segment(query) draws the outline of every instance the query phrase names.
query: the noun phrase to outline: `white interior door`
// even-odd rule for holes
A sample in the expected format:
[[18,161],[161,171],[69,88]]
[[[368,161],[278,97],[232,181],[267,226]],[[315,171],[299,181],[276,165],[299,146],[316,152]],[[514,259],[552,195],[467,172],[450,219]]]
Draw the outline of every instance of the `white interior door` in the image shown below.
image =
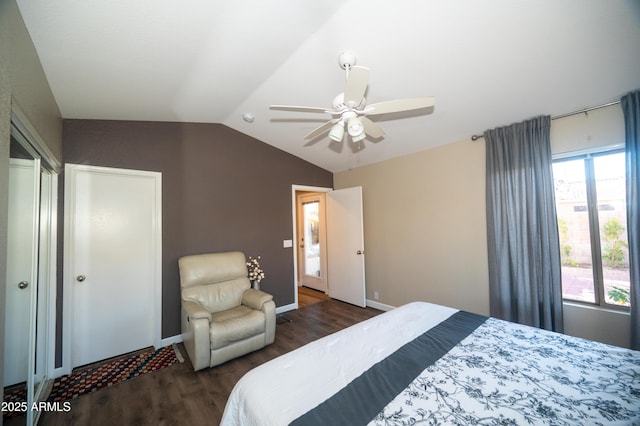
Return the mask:
[[70,312],[70,362],[72,368],[143,348],[160,345],[161,329],[161,173],[85,166],[67,165],[65,173],[66,222],[65,267],[65,301],[70,293],[70,303],[65,310]]
[[35,296],[37,284],[37,258],[39,175],[39,160],[16,159],[11,157],[9,175],[7,277],[6,286],[4,376],[4,385],[8,386],[27,381],[28,362],[31,358],[29,351],[29,340],[33,336],[30,325],[32,320],[32,300]]
[[355,187],[327,192],[326,197],[328,263],[328,281],[330,297],[366,308],[364,249],[364,235],[362,205],[362,187]]

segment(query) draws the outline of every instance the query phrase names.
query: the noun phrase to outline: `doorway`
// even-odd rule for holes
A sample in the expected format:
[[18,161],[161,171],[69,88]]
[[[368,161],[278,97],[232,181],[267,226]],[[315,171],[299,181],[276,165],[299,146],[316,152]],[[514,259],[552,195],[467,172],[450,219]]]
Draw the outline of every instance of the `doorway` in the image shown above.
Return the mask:
[[326,234],[325,193],[319,192],[298,191],[296,195],[297,201],[297,235],[296,248],[298,256],[298,286],[312,289],[324,293],[328,292],[327,279],[327,257]]
[[[295,243],[293,252],[294,280],[294,304],[282,310],[287,310],[299,308],[300,263],[304,260],[303,255],[298,255],[304,234],[304,229],[300,232],[301,224],[298,203],[298,194],[303,201],[305,196],[310,195],[316,196],[321,195],[324,202],[324,226],[326,237],[324,261],[325,265],[326,288],[325,292],[329,297],[362,307],[366,307],[366,299],[364,253],[364,239],[362,193],[362,187],[357,187],[334,190],[332,188],[292,185],[293,239]],[[321,266],[320,272],[321,276],[323,271]],[[322,210],[318,204],[318,211]],[[314,206],[311,211],[315,210]]]
[[[301,240],[303,234],[302,230],[302,217],[299,199],[310,195],[325,195],[333,188],[298,185],[292,185],[293,241],[294,285],[294,304],[289,306],[284,310],[297,309],[301,306],[301,299],[300,289],[304,288],[300,279],[301,275],[303,275],[300,271],[303,258],[301,254]],[[325,280],[326,284],[325,290],[309,290],[312,292],[316,291],[320,295],[325,294],[328,298],[329,287],[328,280]],[[320,275],[323,272],[321,268]],[[326,258],[326,250],[325,252],[325,260]]]

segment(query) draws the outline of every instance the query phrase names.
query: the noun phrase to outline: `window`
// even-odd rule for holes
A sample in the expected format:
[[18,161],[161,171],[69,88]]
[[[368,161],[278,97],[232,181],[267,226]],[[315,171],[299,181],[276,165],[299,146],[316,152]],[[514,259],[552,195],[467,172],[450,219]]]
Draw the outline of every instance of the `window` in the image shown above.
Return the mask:
[[625,153],[620,151],[604,152],[554,160],[553,169],[562,266],[563,299],[610,307],[622,308],[629,305],[630,283],[626,221],[625,176]]

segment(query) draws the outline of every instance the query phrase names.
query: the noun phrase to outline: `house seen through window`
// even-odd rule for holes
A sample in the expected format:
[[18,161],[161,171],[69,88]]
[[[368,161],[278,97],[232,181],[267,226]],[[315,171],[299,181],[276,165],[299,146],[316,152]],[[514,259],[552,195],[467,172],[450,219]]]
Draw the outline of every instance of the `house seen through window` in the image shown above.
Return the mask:
[[554,160],[553,169],[562,266],[563,299],[610,307],[625,307],[629,305],[630,289],[630,281],[626,221],[625,171],[625,153],[622,151],[604,152]]

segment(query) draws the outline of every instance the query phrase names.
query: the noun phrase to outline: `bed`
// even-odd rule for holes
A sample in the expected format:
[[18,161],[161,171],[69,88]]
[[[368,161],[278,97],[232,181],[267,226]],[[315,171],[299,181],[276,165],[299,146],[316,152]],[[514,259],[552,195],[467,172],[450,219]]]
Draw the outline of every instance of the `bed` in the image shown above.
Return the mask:
[[459,424],[490,425],[552,424],[556,425],[599,424],[640,425],[640,352],[607,345],[521,325],[425,302],[413,302],[313,342],[249,371],[234,387],[224,411],[222,425],[350,425]]

